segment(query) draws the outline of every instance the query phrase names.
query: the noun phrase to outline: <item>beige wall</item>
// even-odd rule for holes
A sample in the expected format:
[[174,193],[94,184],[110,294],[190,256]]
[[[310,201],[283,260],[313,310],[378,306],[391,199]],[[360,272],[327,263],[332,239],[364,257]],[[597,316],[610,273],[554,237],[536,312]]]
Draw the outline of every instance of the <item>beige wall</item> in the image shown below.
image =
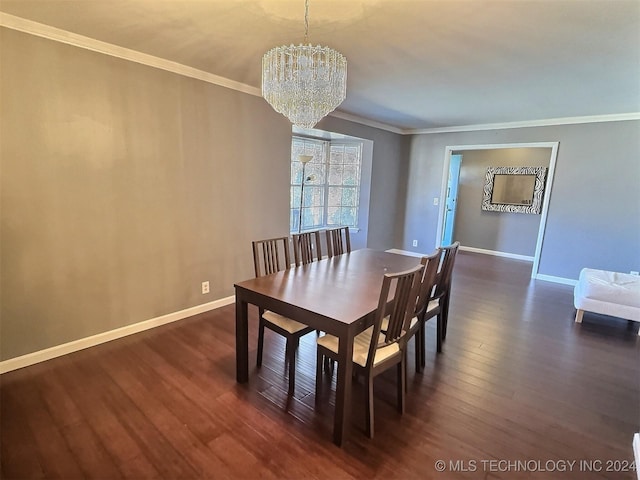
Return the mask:
[[[288,188],[278,188],[289,181],[290,124],[258,98],[158,70],[2,28],[1,126],[2,210],[2,360],[232,295],[234,281],[252,277],[251,238],[288,233]],[[203,280],[211,281],[211,293],[203,296],[199,291]]]
[[380,249],[387,249],[395,247],[400,244],[402,237],[402,228],[404,221],[404,209],[405,205],[410,136],[397,134],[332,117],[327,117],[319,123],[318,128],[324,129],[361,138],[365,138],[373,141],[373,148],[372,169],[369,202],[369,215],[367,237],[364,241],[369,248]]
[[[291,125],[261,98],[112,57],[0,27],[0,179],[1,183],[0,268],[0,361],[234,295],[233,283],[253,276],[250,243],[252,239],[288,234]],[[402,136],[341,121],[332,130],[376,141],[372,177],[401,176],[399,155]],[[398,202],[371,191],[371,215],[384,219],[395,218]],[[393,248],[393,238],[386,232],[368,232],[368,241],[379,247]],[[201,295],[201,281],[210,280],[211,293]]]
[[459,152],[462,156],[458,193],[458,198],[453,239],[461,242],[463,246],[534,257],[541,215],[481,210],[481,206],[483,198],[486,173],[489,166],[500,167],[518,166],[549,167],[551,148],[505,148],[506,149],[471,150]]
[[567,279],[577,279],[581,268],[586,267],[623,272],[640,269],[640,196],[637,191],[640,184],[640,120],[610,122],[418,135],[412,136],[407,194],[406,218],[401,248],[412,251],[411,239],[419,239],[419,246],[426,245],[423,251],[430,251],[436,240],[439,206],[433,206],[432,199],[440,196],[445,151],[447,146],[516,144],[520,143],[559,142],[559,146],[539,267],[540,274]]

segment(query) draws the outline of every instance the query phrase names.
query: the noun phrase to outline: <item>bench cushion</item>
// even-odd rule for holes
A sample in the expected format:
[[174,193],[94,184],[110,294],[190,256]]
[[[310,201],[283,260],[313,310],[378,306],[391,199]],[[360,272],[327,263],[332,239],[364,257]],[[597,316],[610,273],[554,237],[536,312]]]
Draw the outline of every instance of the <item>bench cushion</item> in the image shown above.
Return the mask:
[[574,305],[576,309],[618,317],[631,320],[640,321],[640,277],[634,275],[608,271],[585,268],[580,273],[579,280],[574,291]]

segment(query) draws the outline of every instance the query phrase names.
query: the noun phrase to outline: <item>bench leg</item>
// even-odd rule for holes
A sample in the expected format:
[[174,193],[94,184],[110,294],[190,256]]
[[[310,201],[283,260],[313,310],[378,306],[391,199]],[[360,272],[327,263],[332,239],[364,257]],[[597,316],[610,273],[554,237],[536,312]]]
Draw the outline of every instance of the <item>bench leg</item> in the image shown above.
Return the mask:
[[578,323],[582,323],[582,320],[584,311],[580,309],[577,309],[576,311],[575,322]]

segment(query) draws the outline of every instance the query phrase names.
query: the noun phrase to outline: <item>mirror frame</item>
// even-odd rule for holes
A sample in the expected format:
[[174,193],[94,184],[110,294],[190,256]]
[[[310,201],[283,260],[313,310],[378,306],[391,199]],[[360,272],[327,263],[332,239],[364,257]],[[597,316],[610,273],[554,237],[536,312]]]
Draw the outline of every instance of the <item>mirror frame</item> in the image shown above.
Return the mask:
[[[547,171],[547,167],[488,167],[485,179],[484,193],[482,204],[482,210],[490,211],[536,214],[540,214],[542,206]],[[496,203],[491,202],[493,191],[495,175],[535,175],[535,181],[531,205],[519,205]]]

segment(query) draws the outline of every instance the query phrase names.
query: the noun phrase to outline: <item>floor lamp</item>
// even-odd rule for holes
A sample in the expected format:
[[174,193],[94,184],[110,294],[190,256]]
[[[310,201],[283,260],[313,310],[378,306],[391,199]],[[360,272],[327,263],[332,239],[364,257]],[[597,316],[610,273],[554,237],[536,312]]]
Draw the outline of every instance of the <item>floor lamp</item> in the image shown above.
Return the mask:
[[302,216],[304,187],[306,179],[305,173],[306,169],[306,164],[313,159],[313,155],[298,155],[298,159],[302,164],[302,172],[301,189],[301,193],[299,213],[299,222],[298,233],[302,232],[301,231],[302,223]]

